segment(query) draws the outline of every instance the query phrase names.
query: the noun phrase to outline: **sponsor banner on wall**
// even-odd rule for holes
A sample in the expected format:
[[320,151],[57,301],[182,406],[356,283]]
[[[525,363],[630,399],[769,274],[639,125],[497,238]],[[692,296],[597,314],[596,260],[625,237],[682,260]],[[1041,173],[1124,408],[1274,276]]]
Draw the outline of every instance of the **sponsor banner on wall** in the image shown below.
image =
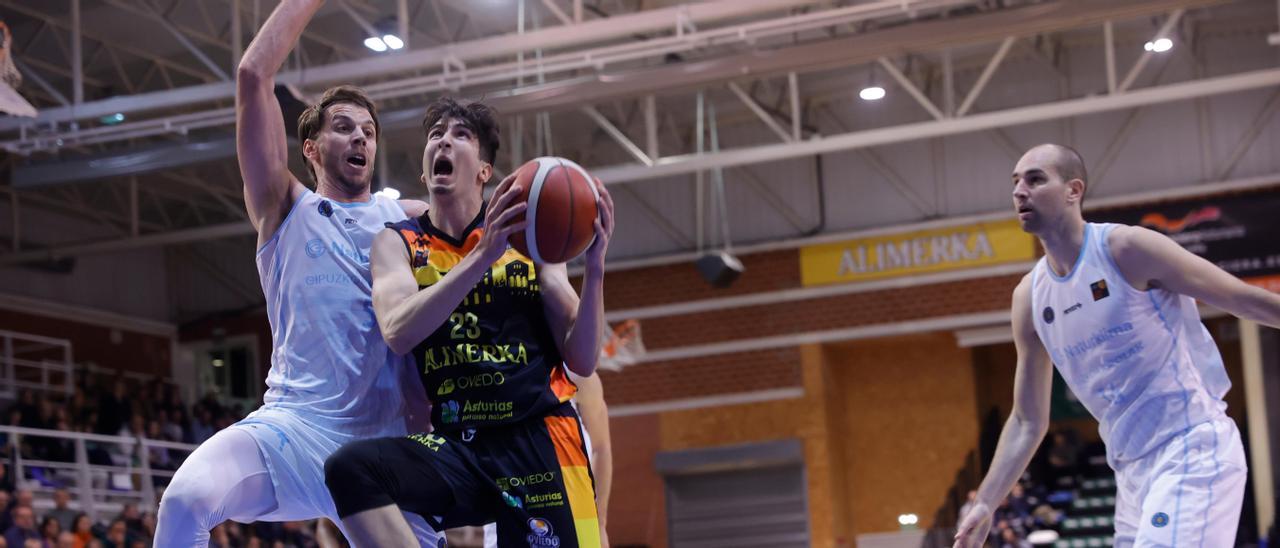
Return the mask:
[[1164,233],[1187,249],[1212,262],[1228,272],[1249,282],[1275,291],[1280,289],[1280,211],[1280,191],[1214,198],[1202,198],[1137,207],[1131,207],[1088,213],[1087,219],[1094,222],[1113,222],[1146,227]]
[[1031,260],[1035,258],[1034,238],[1022,231],[1016,219],[956,226],[851,240],[803,247],[800,252],[802,283],[806,286],[865,281]]

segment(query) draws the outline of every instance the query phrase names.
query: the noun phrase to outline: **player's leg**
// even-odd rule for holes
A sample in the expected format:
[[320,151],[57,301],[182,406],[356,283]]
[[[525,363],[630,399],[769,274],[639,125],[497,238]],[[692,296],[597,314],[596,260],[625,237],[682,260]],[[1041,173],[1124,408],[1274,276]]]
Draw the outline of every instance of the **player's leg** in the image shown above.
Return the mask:
[[417,544],[414,533],[402,511],[424,516],[440,516],[451,513],[458,505],[453,484],[440,472],[441,449],[447,442],[444,438],[428,434],[402,438],[383,438],[359,441],[346,445],[333,454],[325,463],[325,480],[345,530],[356,544],[363,547],[406,546]]
[[[496,523],[488,523],[483,528],[483,544],[484,548],[498,548],[497,538],[497,527]],[[589,432],[586,428],[580,428],[580,433],[583,440],[583,445],[587,450],[587,455],[589,463],[594,464],[592,460],[593,455],[592,450],[593,445]]]
[[1116,477],[1117,491],[1115,508],[1113,546],[1117,548],[1131,548],[1135,543],[1140,520],[1142,515],[1142,498],[1140,490],[1144,482],[1139,481],[1127,474],[1117,471]]
[[[523,445],[537,454],[535,459],[520,459],[526,469],[519,472],[522,477],[529,478],[517,493],[527,517],[514,513],[505,514],[498,520],[498,546],[557,546],[561,548],[600,548],[601,540],[594,491],[594,484],[589,465],[588,451],[577,416],[566,405],[528,427],[526,440],[512,440],[511,447]],[[540,463],[554,463],[555,469],[548,470]],[[515,520],[523,516],[522,523]]]
[[1143,502],[1143,512],[1134,546],[1141,547],[1170,546],[1230,546],[1234,544],[1242,505],[1247,472],[1239,433],[1232,421],[1225,419],[1195,427],[1189,432],[1175,439],[1163,450],[1148,492]]
[[251,435],[235,426],[219,432],[198,447],[175,473],[160,502],[155,539],[156,546],[206,546],[209,541],[209,530],[228,519],[247,522],[276,509],[277,503],[270,475],[256,442]]

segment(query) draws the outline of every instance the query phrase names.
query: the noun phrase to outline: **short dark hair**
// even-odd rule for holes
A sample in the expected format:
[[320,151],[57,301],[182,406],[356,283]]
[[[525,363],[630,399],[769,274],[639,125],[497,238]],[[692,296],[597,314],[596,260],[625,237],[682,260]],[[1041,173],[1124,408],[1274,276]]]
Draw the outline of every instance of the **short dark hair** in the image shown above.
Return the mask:
[[499,124],[496,118],[496,110],[481,102],[471,102],[464,105],[449,97],[445,96],[437,99],[428,105],[422,123],[424,135],[429,134],[431,128],[441,121],[451,118],[459,120],[475,134],[479,144],[480,159],[492,165],[495,163],[497,152],[500,146],[500,133]]
[[1088,184],[1087,171],[1084,159],[1078,151],[1070,146],[1052,143],[1047,143],[1033,148],[1042,146],[1052,148],[1056,153],[1053,167],[1065,183],[1075,179],[1081,180],[1085,185],[1085,191],[1082,195],[1080,202],[1082,207],[1085,192],[1087,194]]
[[[359,87],[345,85],[328,88],[323,94],[320,100],[303,111],[298,120],[298,137],[301,142],[315,138],[323,127],[325,111],[331,106],[342,103],[352,104],[367,110],[372,118],[375,128],[375,136],[380,132],[380,128],[376,108],[372,100]],[[306,166],[313,180],[316,180],[316,174],[310,162],[306,161]]]

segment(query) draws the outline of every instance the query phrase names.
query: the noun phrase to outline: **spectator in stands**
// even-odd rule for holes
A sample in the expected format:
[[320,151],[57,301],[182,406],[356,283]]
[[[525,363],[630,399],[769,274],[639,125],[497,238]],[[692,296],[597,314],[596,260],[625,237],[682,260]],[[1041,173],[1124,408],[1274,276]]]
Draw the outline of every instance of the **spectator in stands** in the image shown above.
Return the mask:
[[127,528],[124,520],[118,518],[110,524],[105,535],[101,540],[104,548],[129,548],[127,533]]
[[51,547],[55,545],[61,532],[61,526],[58,520],[51,516],[45,516],[40,525],[40,533],[46,547]]
[[98,417],[95,432],[100,434],[111,435],[117,434],[125,425],[130,418],[131,412],[129,402],[126,396],[126,385],[123,377],[117,377],[113,383],[111,392],[102,394],[97,408]]
[[8,546],[25,546],[26,539],[32,539],[41,540],[41,534],[36,528],[35,518],[33,510],[28,506],[15,506],[12,511],[12,517],[13,523],[5,533],[4,536]]
[[143,530],[142,516],[136,503],[126,503],[123,507],[121,513],[116,519],[123,521],[130,536],[139,536]]
[[214,416],[212,411],[206,407],[201,406],[196,413],[191,425],[191,442],[197,444],[201,443],[211,437],[215,433],[214,424]]
[[34,510],[34,495],[32,491],[28,489],[20,489],[15,492],[14,508],[23,507]]
[[999,544],[1000,548],[1033,548],[1032,544],[1023,538],[1022,538],[1011,528],[1002,530]]
[[1063,431],[1058,431],[1053,434],[1053,443],[1048,458],[1054,487],[1058,486],[1063,478],[1072,478],[1076,473],[1079,457],[1080,448],[1068,433]]
[[167,411],[163,425],[163,431],[167,439],[171,441],[189,443],[186,432],[188,428],[185,411],[180,408],[175,408]]
[[92,529],[93,525],[92,521],[86,513],[80,513],[73,519],[70,531],[75,539],[74,548],[87,548],[94,539]]
[[0,493],[0,531],[7,531],[12,524],[12,498],[9,490],[2,490]]
[[54,508],[45,513],[45,516],[55,518],[63,529],[68,531],[72,530],[73,523],[78,513],[68,507],[71,498],[68,490],[64,488],[57,488],[53,494]]
[[[0,490],[7,492],[12,492],[13,486],[9,479],[9,476],[7,472],[8,466],[7,464],[0,464]],[[7,499],[3,507],[7,508]]]
[[76,548],[76,539],[75,535],[68,531],[63,531],[58,537],[55,546],[58,548]]
[[[170,453],[167,448],[157,447],[149,447],[149,451],[150,467],[162,470],[174,470],[176,469],[170,457]],[[153,440],[172,441],[168,436],[164,434],[160,421],[153,419],[147,425],[146,437]],[[157,482],[163,479],[156,477]]]

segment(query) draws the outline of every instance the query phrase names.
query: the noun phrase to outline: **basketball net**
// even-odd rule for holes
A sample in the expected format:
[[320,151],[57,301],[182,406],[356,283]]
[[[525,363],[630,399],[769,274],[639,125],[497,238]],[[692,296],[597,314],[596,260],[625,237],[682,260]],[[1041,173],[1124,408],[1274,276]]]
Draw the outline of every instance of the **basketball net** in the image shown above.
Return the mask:
[[0,20],[0,34],[3,34],[3,41],[0,45],[0,82],[4,82],[0,87],[0,111],[19,116],[34,117],[37,113],[36,109],[15,90],[21,86],[22,77],[12,58],[12,34],[4,22]]
[[619,371],[628,366],[636,363],[645,355],[645,348],[642,341],[639,321],[633,319],[624,321],[611,329],[606,326],[601,349],[601,356],[598,366],[608,371]]

